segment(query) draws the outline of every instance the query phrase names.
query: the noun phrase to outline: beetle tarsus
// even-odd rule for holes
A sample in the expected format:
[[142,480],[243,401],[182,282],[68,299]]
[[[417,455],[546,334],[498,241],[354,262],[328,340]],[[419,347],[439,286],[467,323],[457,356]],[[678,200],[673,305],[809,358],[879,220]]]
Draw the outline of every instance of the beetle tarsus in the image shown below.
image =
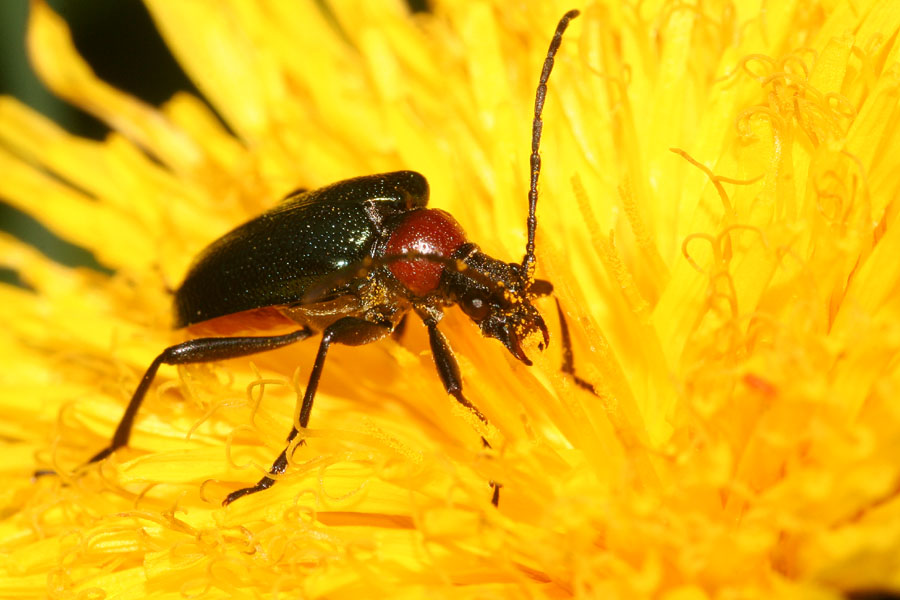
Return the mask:
[[92,457],[86,464],[92,464],[103,460],[108,457],[117,449],[111,445],[102,450]]
[[[308,425],[313,404],[330,345],[336,343],[353,346],[367,344],[390,334],[392,327],[390,323],[377,323],[354,317],[344,317],[330,325],[324,330],[317,354],[304,395],[298,419],[300,428],[305,429]],[[241,497],[267,489],[273,485],[276,480],[266,475],[256,485],[233,492],[225,498],[222,505],[227,505]],[[286,448],[274,462],[269,471],[269,475],[280,475],[285,472],[288,464]],[[297,426],[293,426],[287,438],[288,446],[299,433]]]
[[[276,459],[268,472],[268,474],[259,480],[255,485],[237,490],[227,495],[221,505],[226,506],[238,499],[244,496],[262,491],[271,487],[277,481],[271,476],[277,476],[281,475],[286,471],[288,464],[286,448]],[[296,428],[292,428],[288,441],[289,445],[298,432]],[[300,440],[299,445],[303,445],[305,440]]]
[[258,483],[251,487],[239,489],[231,493],[223,500],[222,505],[227,506],[236,500],[244,496],[268,489],[270,487],[275,483],[275,480],[265,475]]
[[500,489],[504,486],[492,480],[488,482],[493,491],[492,492],[491,504],[495,507],[499,507],[499,503]]
[[[499,499],[500,489],[502,485],[491,479],[488,483],[492,490],[492,495],[491,502],[494,507],[499,507]],[[492,447],[488,441],[482,436],[481,438],[484,448],[488,449],[492,449]]]
[[[272,486],[277,480],[270,476],[278,476],[284,473],[288,467],[287,453],[288,447],[276,458],[267,475],[262,478],[253,486],[237,490],[231,493],[223,500],[222,505],[225,506],[242,497],[250,494],[265,490]],[[296,428],[293,427],[287,441],[289,445],[298,432]],[[299,445],[303,444],[305,440],[300,440]]]

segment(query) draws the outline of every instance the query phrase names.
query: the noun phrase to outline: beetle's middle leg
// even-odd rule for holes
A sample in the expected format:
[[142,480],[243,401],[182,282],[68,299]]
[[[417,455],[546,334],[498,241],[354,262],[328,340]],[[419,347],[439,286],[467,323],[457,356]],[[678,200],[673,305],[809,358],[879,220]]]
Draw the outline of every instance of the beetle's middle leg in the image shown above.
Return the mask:
[[[375,323],[354,317],[344,317],[327,327],[324,331],[304,395],[299,416],[299,426],[305,429],[308,424],[313,403],[329,347],[333,343],[355,346],[362,345],[375,341],[391,333],[393,326],[390,322]],[[253,486],[237,490],[229,494],[222,503],[227,505],[239,498],[271,487],[275,482],[274,477],[284,473],[288,465],[287,454],[290,444],[299,432],[296,423],[287,438],[288,447],[278,456],[265,476]]]

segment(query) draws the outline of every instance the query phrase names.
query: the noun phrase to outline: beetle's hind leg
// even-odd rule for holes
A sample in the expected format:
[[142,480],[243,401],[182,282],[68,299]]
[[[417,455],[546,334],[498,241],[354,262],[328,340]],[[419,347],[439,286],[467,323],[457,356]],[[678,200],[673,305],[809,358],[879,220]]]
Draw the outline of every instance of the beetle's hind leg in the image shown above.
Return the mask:
[[[393,326],[390,322],[375,323],[354,317],[345,317],[328,326],[324,331],[303,399],[299,416],[299,426],[305,429],[308,424],[313,403],[329,347],[333,343],[349,345],[363,345],[377,340],[391,333]],[[222,503],[227,505],[243,496],[267,489],[275,483],[275,477],[284,473],[288,465],[287,451],[299,431],[295,424],[287,438],[288,447],[278,456],[265,476],[253,486],[237,490],[229,494]]]
[[147,370],[132,397],[109,445],[90,459],[88,464],[100,461],[128,443],[136,415],[159,368],[163,364],[173,365],[210,362],[256,354],[298,342],[312,335],[312,330],[305,328],[285,335],[261,337],[222,337],[194,339],[169,347],[156,357]]

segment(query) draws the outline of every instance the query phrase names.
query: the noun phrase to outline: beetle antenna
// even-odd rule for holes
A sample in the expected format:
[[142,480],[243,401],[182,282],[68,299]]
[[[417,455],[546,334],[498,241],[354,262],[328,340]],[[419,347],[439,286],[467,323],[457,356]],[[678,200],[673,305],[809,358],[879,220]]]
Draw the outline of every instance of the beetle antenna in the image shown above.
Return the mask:
[[529,213],[527,222],[528,234],[525,256],[522,263],[523,270],[528,278],[532,278],[535,260],[534,251],[535,245],[534,241],[537,223],[536,214],[536,206],[538,195],[538,182],[541,165],[539,150],[542,130],[542,112],[547,90],[547,83],[554,64],[554,57],[561,43],[562,37],[570,21],[580,15],[579,10],[570,10],[560,20],[550,44],[543,66],[535,97],[532,136],[532,152],[530,157],[531,177],[529,195]]

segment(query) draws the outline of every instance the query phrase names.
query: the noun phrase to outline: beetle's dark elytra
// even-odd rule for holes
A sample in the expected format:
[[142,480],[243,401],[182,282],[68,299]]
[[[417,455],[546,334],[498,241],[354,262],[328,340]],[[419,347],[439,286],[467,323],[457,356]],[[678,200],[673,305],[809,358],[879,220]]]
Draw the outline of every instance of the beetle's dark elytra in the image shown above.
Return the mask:
[[300,302],[309,287],[325,276],[371,255],[379,233],[377,220],[426,206],[428,199],[428,183],[421,174],[409,170],[350,179],[316,190],[289,196],[274,208],[236,228],[212,243],[196,259],[175,295],[175,326],[180,328],[215,318],[261,307],[290,305]]
[[[547,53],[536,94],[532,131],[531,176],[526,252],[522,262],[499,261],[481,252],[450,214],[428,207],[428,184],[423,176],[410,170],[353,178],[316,190],[295,192],[274,208],[232,230],[208,246],[194,262],[174,296],[175,324],[180,328],[258,310],[276,311],[298,327],[293,333],[260,336],[195,338],[165,349],[151,364],[135,391],[109,445],[88,462],[97,462],[127,444],[138,410],[160,366],[206,362],[239,357],[283,347],[321,332],[321,339],[299,413],[299,429],[306,428],[328,351],[332,344],[359,345],[374,342],[397,330],[411,311],[425,324],[437,372],[446,392],[484,421],[488,419],[463,395],[461,372],[447,339],[438,328],[445,306],[458,305],[486,336],[499,340],[521,363],[531,364],[522,346],[525,339],[536,334],[543,338],[542,349],[550,341],[547,328],[533,301],[552,292],[551,283],[533,278],[541,115],[550,72],[565,29],[579,11],[570,11],[560,20]],[[289,464],[284,450],[258,484],[229,493],[223,504],[270,487]],[[567,329],[563,321],[564,371],[586,390],[591,386],[575,375]],[[492,503],[498,504],[500,483],[493,483]],[[294,425],[287,437],[289,444],[300,432]]]

